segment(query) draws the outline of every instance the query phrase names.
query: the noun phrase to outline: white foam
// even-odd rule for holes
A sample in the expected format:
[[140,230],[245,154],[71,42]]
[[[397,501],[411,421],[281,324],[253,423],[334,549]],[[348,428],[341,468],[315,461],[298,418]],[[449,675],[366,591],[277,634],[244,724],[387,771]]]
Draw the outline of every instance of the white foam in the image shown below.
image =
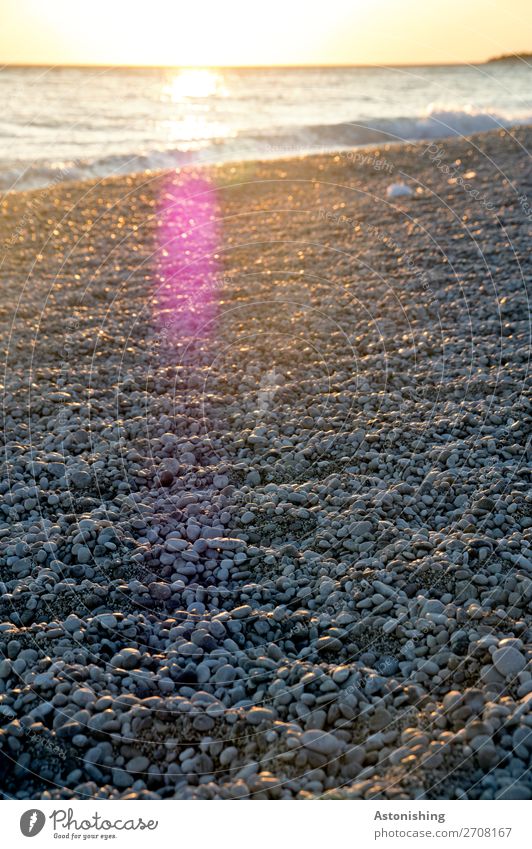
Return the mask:
[[470,107],[463,109],[431,104],[423,116],[382,117],[371,120],[346,122],[332,125],[310,125],[292,128],[274,128],[262,134],[242,134],[229,139],[212,139],[197,151],[175,148],[148,150],[126,154],[118,153],[92,159],[81,159],[74,162],[12,162],[0,164],[0,190],[6,191],[38,188],[64,181],[103,178],[108,176],[178,168],[191,163],[204,164],[218,162],[272,158],[302,155],[315,152],[337,151],[375,144],[410,141],[431,140],[453,136],[465,137],[478,132],[510,127],[519,124],[532,125],[532,112],[503,113],[495,110],[480,111]]
[[[415,139],[434,138],[456,135],[467,136],[474,133],[509,127],[518,124],[532,124],[532,113],[525,111],[521,112],[505,113],[495,110],[480,110],[472,106],[464,108],[454,108],[450,106],[431,104],[428,108],[426,114],[416,119],[397,119],[397,129],[408,134],[402,137]],[[392,118],[391,127],[395,124]]]

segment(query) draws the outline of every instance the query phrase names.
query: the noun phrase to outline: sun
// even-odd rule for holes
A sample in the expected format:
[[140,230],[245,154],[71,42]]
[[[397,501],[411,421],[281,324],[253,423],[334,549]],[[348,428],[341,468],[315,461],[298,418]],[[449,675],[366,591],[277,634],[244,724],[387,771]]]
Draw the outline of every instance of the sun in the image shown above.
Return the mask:
[[190,98],[207,98],[215,94],[223,93],[222,81],[220,75],[214,71],[209,69],[183,69],[171,80],[166,89],[172,101],[177,102]]

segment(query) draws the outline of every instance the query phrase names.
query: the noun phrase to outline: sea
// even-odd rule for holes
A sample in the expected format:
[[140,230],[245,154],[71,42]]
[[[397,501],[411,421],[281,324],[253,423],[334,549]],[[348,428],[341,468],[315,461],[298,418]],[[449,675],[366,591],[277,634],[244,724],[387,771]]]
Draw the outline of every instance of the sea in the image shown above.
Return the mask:
[[41,187],[63,181],[180,167],[194,163],[211,163],[290,156],[411,140],[434,139],[532,123],[532,66],[516,60],[473,65],[374,67],[253,68],[237,69],[193,68],[3,67],[0,71],[0,186],[2,192]]

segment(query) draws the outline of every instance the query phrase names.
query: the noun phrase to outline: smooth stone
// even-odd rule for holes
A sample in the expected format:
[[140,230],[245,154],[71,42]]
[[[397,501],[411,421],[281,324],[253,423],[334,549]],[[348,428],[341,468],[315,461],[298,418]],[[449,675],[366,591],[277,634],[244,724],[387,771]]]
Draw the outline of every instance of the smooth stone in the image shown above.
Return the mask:
[[95,621],[99,623],[103,627],[110,630],[114,630],[118,625],[118,621],[115,615],[110,613],[102,613],[95,617]]
[[86,564],[90,562],[92,556],[90,550],[87,546],[81,545],[77,551],[77,559],[80,564]]
[[155,599],[160,601],[164,601],[169,599],[172,595],[172,591],[169,585],[162,582],[154,582],[149,585],[150,596]]
[[231,617],[237,619],[241,619],[246,618],[250,616],[252,612],[251,606],[247,605],[243,605],[237,608],[236,608],[231,611]]
[[333,734],[319,729],[307,729],[301,736],[301,744],[309,750],[323,755],[332,756],[339,752],[341,748],[341,743]]
[[131,787],[135,780],[132,775],[128,773],[124,770],[120,768],[113,768],[112,773],[112,781],[114,785],[118,788],[126,788]]
[[518,783],[515,783],[504,789],[496,794],[496,799],[503,800],[528,800],[532,798],[532,790],[528,787]]
[[150,763],[149,759],[144,756],[136,756],[127,762],[126,767],[127,771],[132,773],[139,772],[144,772],[148,770]]
[[133,670],[139,665],[141,658],[140,652],[136,649],[131,648],[127,648],[122,650],[112,658],[111,663],[112,666],[122,668],[126,670]]
[[505,677],[514,677],[525,669],[526,663],[526,658],[518,649],[512,646],[504,646],[506,647],[496,649],[493,653],[492,658],[493,663],[497,671]]
[[78,470],[80,471],[75,471],[70,474],[70,481],[76,488],[81,489],[89,487],[91,480],[91,476],[89,472],[82,470]]

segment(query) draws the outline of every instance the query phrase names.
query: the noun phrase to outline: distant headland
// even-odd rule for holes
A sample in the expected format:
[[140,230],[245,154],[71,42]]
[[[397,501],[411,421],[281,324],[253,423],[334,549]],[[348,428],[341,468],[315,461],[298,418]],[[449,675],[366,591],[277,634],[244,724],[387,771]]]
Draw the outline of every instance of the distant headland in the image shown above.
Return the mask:
[[527,53],[505,54],[487,59],[487,63],[504,62],[527,61],[532,62],[532,52]]

